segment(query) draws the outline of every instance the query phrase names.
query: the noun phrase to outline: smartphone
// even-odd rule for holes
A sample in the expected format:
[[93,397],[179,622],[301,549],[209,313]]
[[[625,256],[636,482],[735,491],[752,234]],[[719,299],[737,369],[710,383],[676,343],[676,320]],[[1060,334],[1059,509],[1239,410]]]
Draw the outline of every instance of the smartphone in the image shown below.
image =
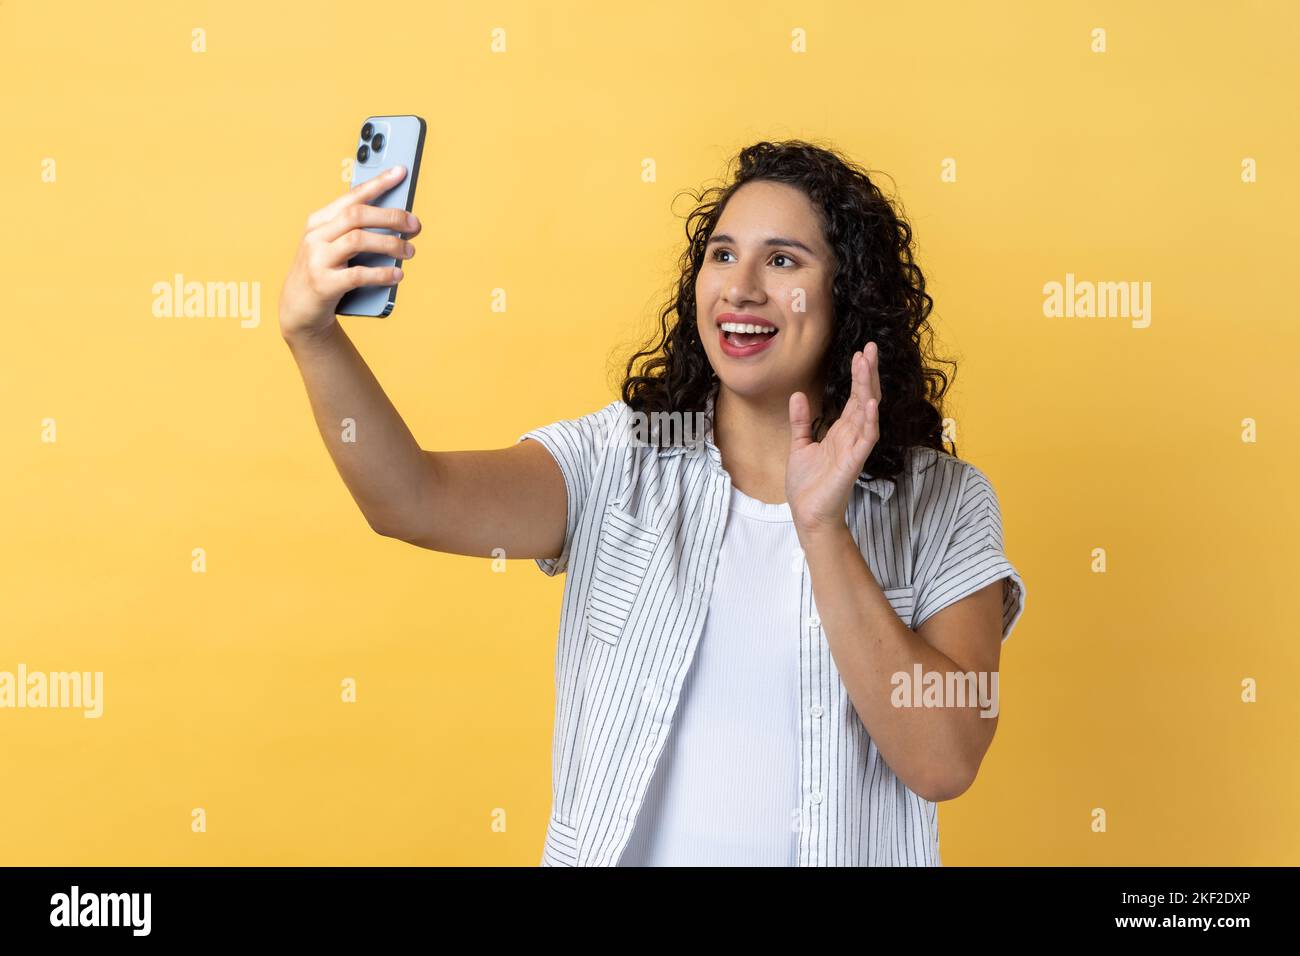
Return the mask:
[[[425,119],[415,115],[369,116],[360,126],[352,176],[352,188],[398,165],[407,168],[407,175],[393,188],[371,201],[371,205],[412,211],[426,131]],[[343,295],[336,309],[338,315],[385,317],[393,311],[397,290],[395,286],[365,286],[350,290]],[[348,266],[400,267],[402,260],[378,253],[364,252],[350,258]],[[398,235],[393,230],[369,227],[369,231],[389,235]]]

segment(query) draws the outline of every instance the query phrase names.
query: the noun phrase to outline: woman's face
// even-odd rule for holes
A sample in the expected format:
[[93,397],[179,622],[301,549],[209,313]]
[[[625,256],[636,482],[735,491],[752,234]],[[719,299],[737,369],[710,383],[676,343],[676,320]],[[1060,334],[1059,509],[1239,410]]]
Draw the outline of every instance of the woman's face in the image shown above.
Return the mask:
[[[833,313],[831,288],[834,271],[834,254],[825,241],[816,209],[800,190],[781,183],[754,181],[739,188],[730,198],[709,239],[695,286],[698,332],[708,358],[723,385],[735,393],[760,401],[787,402],[794,391],[805,391],[816,413],[824,383],[817,378],[831,338]],[[731,323],[774,326],[777,332],[763,336],[725,333],[720,326]]]

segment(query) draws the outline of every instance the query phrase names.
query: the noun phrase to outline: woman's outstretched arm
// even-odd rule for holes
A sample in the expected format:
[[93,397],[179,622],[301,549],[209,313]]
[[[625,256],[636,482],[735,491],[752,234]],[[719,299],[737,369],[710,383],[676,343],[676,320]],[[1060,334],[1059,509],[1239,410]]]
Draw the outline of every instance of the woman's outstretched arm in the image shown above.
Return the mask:
[[302,375],[317,427],[339,473],[371,528],[378,533],[434,550],[485,557],[500,547],[508,558],[555,558],[563,548],[566,525],[567,492],[560,468],[546,449],[532,440],[497,450],[440,452],[423,450],[336,319],[334,310],[345,291],[364,285],[390,285],[401,279],[399,269],[346,266],[356,252],[373,250],[409,260],[415,251],[407,238],[370,232],[365,227],[383,227],[414,237],[420,230],[418,219],[402,210],[377,208],[366,203],[401,180],[400,173],[366,182],[311,215],[279,300],[281,333]]

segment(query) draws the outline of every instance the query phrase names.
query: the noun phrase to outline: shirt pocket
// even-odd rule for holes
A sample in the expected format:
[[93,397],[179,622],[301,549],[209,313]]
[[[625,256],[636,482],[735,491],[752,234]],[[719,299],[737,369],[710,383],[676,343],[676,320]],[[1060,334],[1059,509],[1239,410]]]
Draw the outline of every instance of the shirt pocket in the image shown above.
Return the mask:
[[612,645],[618,643],[645,578],[661,533],[659,529],[651,527],[616,505],[611,505],[606,512],[598,544],[596,559],[585,609],[586,629],[593,637]]
[[910,630],[913,626],[915,607],[915,590],[914,586],[883,588],[882,592],[899,617]]

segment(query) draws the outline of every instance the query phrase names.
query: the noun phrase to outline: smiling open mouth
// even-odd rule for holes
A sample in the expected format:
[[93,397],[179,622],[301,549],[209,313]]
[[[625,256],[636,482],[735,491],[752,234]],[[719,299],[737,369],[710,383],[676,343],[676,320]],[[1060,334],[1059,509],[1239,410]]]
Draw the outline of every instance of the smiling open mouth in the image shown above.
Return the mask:
[[719,326],[725,341],[738,348],[748,348],[760,343],[765,343],[771,340],[778,332],[777,328],[740,323],[723,322]]
[[732,359],[739,360],[757,356],[767,351],[779,333],[775,326],[741,323],[727,321],[719,323],[719,346],[724,355]]

